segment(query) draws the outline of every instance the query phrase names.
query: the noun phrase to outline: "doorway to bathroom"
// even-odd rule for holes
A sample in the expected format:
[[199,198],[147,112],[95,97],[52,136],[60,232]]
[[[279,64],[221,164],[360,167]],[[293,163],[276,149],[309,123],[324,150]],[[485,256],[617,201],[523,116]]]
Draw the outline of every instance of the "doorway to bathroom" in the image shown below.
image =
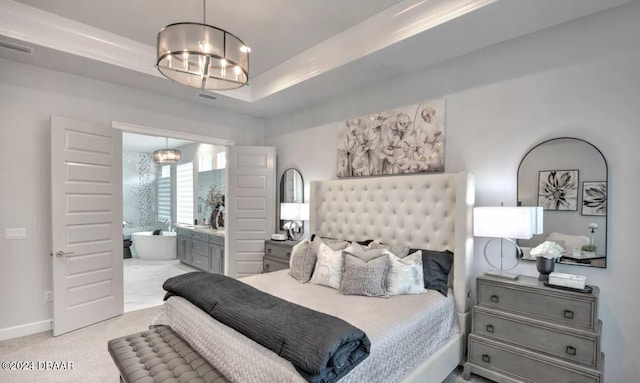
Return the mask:
[[[169,133],[164,136],[136,133],[123,129],[123,247],[124,311],[128,312],[161,304],[164,293],[162,285],[165,280],[173,276],[198,270],[183,260],[178,259],[178,237],[176,228],[210,225],[211,217],[223,208],[214,197],[222,195],[222,203],[226,194],[225,175],[227,146],[170,137]],[[175,163],[163,163],[154,152],[167,149],[180,151],[180,160]],[[223,226],[217,232],[224,233]]]

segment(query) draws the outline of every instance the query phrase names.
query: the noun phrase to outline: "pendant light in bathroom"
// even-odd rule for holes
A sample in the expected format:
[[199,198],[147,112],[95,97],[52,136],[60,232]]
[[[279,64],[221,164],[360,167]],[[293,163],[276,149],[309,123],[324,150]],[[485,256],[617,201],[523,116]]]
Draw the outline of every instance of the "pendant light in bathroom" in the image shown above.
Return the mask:
[[153,156],[154,162],[160,164],[176,164],[180,162],[181,158],[181,151],[174,149],[168,149],[168,138],[166,138],[166,142],[165,149],[162,149],[154,151]]

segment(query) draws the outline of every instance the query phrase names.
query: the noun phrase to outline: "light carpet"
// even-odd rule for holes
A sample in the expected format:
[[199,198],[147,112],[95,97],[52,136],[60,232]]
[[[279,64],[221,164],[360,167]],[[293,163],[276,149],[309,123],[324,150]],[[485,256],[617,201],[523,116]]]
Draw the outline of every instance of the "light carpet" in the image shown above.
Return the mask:
[[[146,330],[159,314],[160,306],[125,313],[121,316],[104,321],[54,338],[50,331],[0,342],[0,360],[6,361],[34,362],[37,370],[9,371],[0,369],[0,382],[5,383],[113,383],[119,382],[119,373],[107,350],[107,342],[111,339]],[[38,364],[43,361],[73,362],[73,370],[38,370]],[[474,376],[467,382],[460,377],[461,369],[457,369],[442,383],[486,383],[491,381]]]
[[[159,314],[161,308],[155,307],[131,312],[54,338],[50,331],[0,342],[0,358],[2,362],[7,361],[34,362],[36,370],[10,371],[0,370],[0,383],[56,383],[60,382],[97,383],[119,382],[119,373],[108,352],[107,347],[108,340],[122,336],[146,330]],[[73,362],[73,370],[37,370],[39,361],[52,361]]]

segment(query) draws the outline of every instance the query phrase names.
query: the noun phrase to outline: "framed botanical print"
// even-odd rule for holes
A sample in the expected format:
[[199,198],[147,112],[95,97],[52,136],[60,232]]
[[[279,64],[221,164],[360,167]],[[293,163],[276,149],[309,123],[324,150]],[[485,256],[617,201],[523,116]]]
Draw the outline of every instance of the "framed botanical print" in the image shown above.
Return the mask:
[[607,181],[583,181],[582,206],[581,214],[587,216],[607,216]]
[[578,195],[578,182],[579,170],[546,170],[539,172],[538,193],[538,206],[542,206],[544,210],[563,211],[577,211]]

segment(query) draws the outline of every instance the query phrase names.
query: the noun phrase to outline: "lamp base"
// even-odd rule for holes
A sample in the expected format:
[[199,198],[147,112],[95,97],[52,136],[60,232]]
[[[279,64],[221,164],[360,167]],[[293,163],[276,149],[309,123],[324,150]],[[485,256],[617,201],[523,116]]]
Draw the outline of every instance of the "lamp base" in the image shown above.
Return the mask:
[[498,278],[513,280],[517,280],[519,278],[519,274],[515,273],[503,272],[487,272],[483,273],[487,276],[490,276]]

